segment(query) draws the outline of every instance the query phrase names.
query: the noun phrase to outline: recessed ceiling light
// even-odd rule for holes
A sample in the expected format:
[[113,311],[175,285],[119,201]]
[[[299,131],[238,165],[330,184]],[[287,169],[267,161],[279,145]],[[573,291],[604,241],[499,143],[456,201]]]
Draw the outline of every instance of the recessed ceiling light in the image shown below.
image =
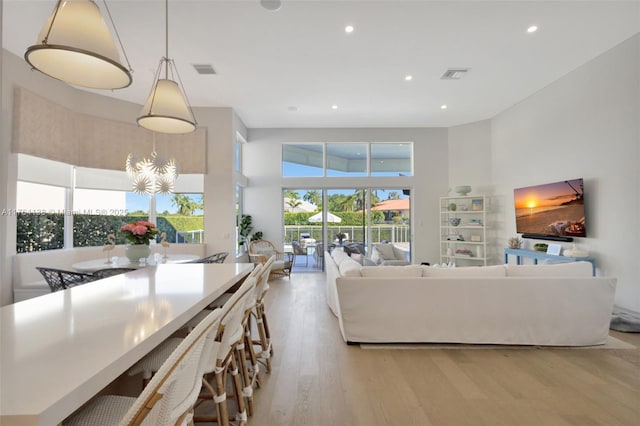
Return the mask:
[[281,1],[279,0],[261,0],[260,3],[262,7],[268,10],[272,11],[276,11],[280,9],[281,5]]
[[413,76],[411,75],[406,75],[405,78],[406,81],[411,81],[413,78]]
[[534,25],[533,25],[529,27],[528,26],[527,32],[529,33],[533,33],[537,31],[538,29],[538,27]]
[[338,106],[337,105],[333,105],[330,107],[334,110],[338,109]]
[[298,111],[298,107],[294,106],[289,106],[288,109],[290,111]]
[[354,27],[351,25],[347,25],[345,28],[345,32],[348,33],[352,33],[354,31]]
[[441,105],[440,108],[444,110],[445,109],[447,109],[447,105],[445,104]]

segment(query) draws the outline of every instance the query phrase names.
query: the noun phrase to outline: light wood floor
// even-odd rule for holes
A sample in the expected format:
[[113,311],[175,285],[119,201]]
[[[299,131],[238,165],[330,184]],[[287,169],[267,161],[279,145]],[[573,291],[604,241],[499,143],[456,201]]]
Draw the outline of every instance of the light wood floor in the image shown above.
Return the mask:
[[[249,418],[249,425],[261,426],[270,425],[450,425],[454,426],[473,425],[577,425],[640,425],[640,349],[554,349],[542,348],[387,350],[364,350],[357,346],[347,346],[340,337],[337,321],[325,302],[324,273],[297,273],[291,277],[272,281],[266,304],[275,349],[272,374],[263,376],[263,388],[255,390],[255,414]],[[640,334],[611,332],[614,336],[640,347]]]

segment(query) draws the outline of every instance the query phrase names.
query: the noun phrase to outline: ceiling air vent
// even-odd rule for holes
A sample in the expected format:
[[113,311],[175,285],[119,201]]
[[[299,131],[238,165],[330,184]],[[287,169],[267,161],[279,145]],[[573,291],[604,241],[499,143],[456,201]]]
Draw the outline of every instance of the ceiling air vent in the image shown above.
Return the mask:
[[470,68],[448,68],[441,77],[441,79],[446,80],[455,80],[460,79],[467,74],[470,70]]
[[213,69],[212,65],[208,64],[193,64],[194,69],[196,70],[198,74],[207,74],[211,75],[216,74],[215,70]]

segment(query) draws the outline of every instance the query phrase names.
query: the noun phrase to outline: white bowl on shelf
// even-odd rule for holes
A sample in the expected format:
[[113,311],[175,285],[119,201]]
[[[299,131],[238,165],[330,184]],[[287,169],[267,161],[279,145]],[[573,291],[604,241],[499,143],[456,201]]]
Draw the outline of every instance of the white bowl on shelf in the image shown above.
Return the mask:
[[471,192],[471,187],[467,185],[462,185],[464,186],[457,186],[455,187],[455,191],[458,195],[465,196]]

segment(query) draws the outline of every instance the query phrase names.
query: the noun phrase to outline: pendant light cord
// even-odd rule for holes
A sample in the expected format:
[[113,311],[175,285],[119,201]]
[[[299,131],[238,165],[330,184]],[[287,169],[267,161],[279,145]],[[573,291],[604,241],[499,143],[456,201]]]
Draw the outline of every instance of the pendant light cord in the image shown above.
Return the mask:
[[54,14],[51,20],[51,23],[43,40],[42,41],[42,42],[45,46],[48,42],[48,38],[49,36],[56,19],[60,6],[60,4],[62,0],[58,0],[57,4],[56,5]]
[[166,18],[165,23],[165,60],[166,58],[165,65],[165,78],[169,80],[169,57],[168,52],[169,36],[168,38],[169,27],[168,0],[165,0],[165,14]]
[[108,16],[115,33],[117,39],[128,67],[130,72],[133,72],[132,68],[127,55],[120,37],[118,31],[107,4],[106,0],[103,0],[105,7]]

